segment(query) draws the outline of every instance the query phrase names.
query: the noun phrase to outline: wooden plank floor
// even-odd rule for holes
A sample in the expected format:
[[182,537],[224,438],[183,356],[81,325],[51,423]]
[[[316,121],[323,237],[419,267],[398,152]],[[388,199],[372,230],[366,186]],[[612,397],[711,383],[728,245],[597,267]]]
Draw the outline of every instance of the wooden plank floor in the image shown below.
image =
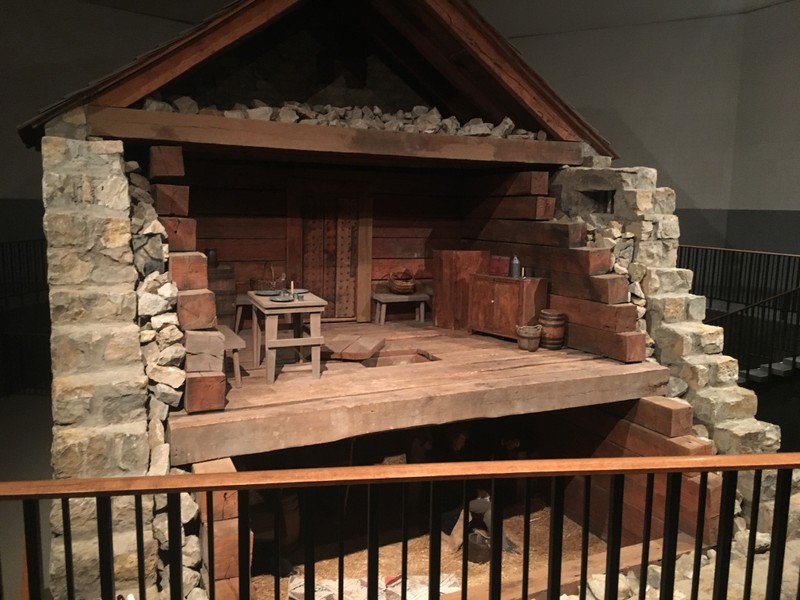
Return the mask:
[[[263,367],[254,368],[250,346],[242,351],[243,387],[229,389],[226,411],[189,415],[183,412],[171,413],[167,427],[174,465],[329,442],[370,433],[474,419],[525,414],[620,401],[665,393],[669,370],[653,363],[625,364],[575,350],[529,352],[518,349],[516,342],[480,335],[470,335],[438,329],[405,320],[382,325],[346,323],[324,324],[323,333],[329,340],[338,335],[376,335],[387,338],[381,355],[411,355],[418,350],[438,360],[372,367],[353,362],[323,361],[322,379],[313,379],[308,371],[295,370],[297,365],[287,365],[271,386],[265,383]],[[251,337],[246,329],[240,334],[249,344]]]

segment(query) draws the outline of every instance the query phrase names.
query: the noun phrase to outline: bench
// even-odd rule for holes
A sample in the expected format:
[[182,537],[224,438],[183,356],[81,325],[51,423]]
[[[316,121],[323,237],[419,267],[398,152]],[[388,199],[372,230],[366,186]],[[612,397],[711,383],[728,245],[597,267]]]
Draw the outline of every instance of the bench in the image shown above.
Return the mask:
[[425,321],[425,303],[430,300],[429,294],[424,293],[402,294],[398,294],[387,292],[374,292],[371,298],[376,302],[375,323],[381,325],[385,324],[386,314],[386,304],[415,302],[419,305],[415,308],[416,320],[421,323]]
[[218,325],[217,330],[224,335],[224,348],[226,355],[230,355],[233,361],[235,384],[237,388],[241,387],[241,372],[239,356],[239,350],[244,349],[246,345],[243,339],[235,333],[227,326],[223,325]]

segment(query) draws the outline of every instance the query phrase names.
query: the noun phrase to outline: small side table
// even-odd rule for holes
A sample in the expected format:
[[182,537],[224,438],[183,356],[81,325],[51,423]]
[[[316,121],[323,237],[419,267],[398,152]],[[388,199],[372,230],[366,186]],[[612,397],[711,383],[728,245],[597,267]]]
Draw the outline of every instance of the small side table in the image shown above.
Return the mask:
[[385,324],[386,312],[386,305],[394,303],[405,303],[414,302],[419,304],[415,309],[416,321],[422,323],[425,319],[425,303],[430,300],[430,295],[425,293],[403,294],[376,292],[372,294],[372,299],[376,302],[375,323],[381,325]]
[[[304,294],[303,300],[295,300],[287,302],[272,302],[269,297],[259,296],[252,291],[247,294],[253,306],[254,325],[253,330],[253,351],[254,365],[259,367],[261,356],[261,322],[263,314],[264,330],[264,343],[266,354],[266,382],[270,384],[275,382],[277,349],[285,347],[305,348],[311,347],[311,365],[312,375],[316,378],[320,378],[321,370],[320,352],[324,339],[321,333],[321,317],[327,305],[327,301],[310,293]],[[278,339],[278,323],[280,316],[290,315],[293,321],[293,338]],[[303,315],[309,315],[310,337],[303,337]]]

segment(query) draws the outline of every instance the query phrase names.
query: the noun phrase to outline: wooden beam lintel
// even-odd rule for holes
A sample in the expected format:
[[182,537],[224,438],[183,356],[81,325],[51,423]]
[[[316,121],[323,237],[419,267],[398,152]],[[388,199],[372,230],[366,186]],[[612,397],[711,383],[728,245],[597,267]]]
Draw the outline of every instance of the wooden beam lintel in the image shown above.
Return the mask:
[[96,106],[90,106],[88,110],[89,135],[109,138],[216,147],[235,147],[274,152],[278,155],[308,155],[320,158],[345,158],[354,162],[381,159],[399,159],[506,166],[581,164],[581,152],[579,143],[478,138],[307,126],[294,124],[244,120],[205,115],[193,115]]

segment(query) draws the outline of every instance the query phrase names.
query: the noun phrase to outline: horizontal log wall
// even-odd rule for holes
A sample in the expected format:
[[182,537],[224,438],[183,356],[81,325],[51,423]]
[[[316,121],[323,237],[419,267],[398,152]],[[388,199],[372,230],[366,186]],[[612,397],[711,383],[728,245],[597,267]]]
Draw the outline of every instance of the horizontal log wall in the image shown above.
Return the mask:
[[250,279],[271,276],[270,265],[278,275],[284,271],[286,260],[286,176],[283,170],[269,168],[259,164],[210,161],[186,158],[186,180],[191,188],[190,213],[198,222],[198,249],[216,248],[219,262],[233,265],[237,290],[240,294],[250,288]]

